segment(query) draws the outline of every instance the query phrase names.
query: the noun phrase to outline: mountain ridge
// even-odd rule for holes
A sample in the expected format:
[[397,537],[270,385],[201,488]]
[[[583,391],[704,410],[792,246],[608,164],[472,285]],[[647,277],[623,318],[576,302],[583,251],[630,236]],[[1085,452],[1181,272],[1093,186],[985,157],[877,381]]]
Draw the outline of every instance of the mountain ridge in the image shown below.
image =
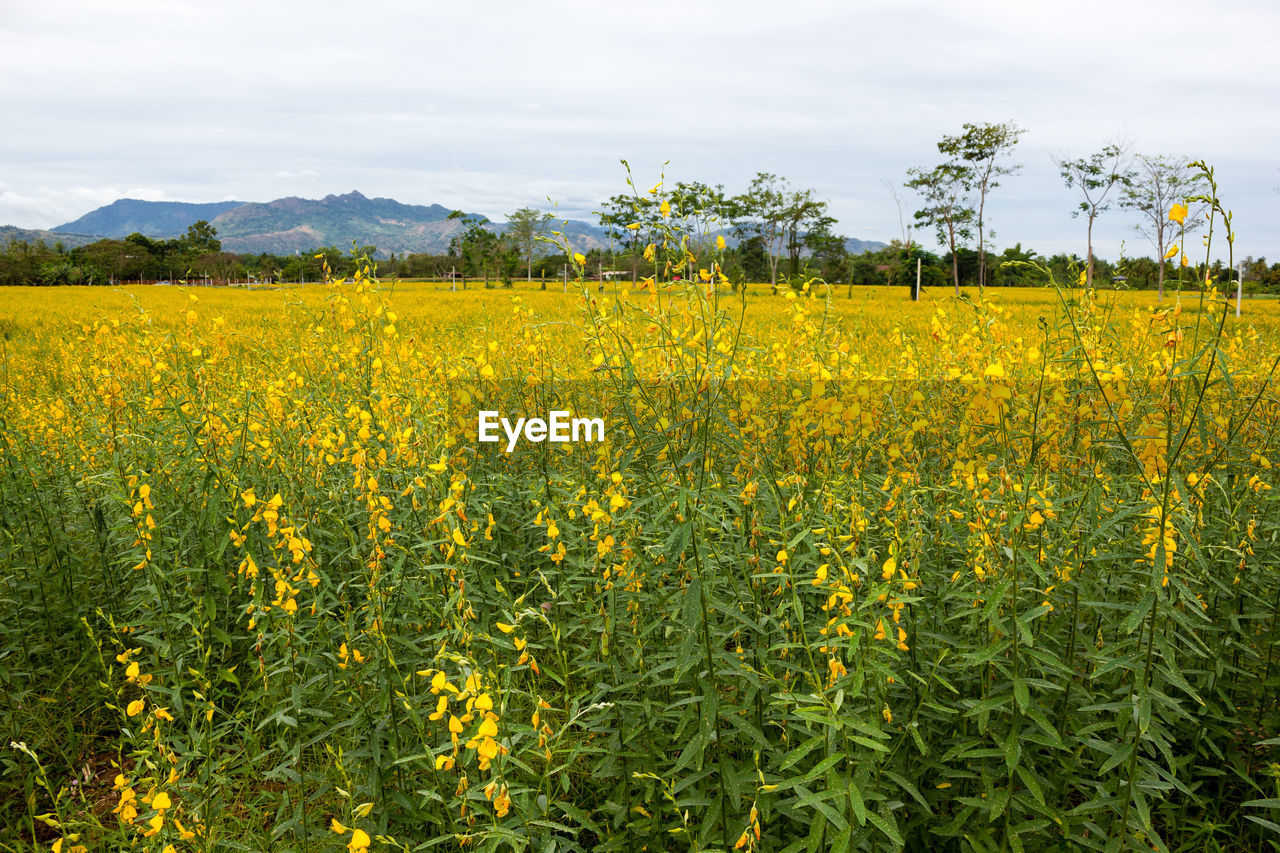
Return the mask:
[[[450,240],[466,229],[464,220],[450,217],[454,210],[439,204],[419,205],[382,197],[369,198],[355,189],[343,194],[329,194],[317,200],[290,195],[267,202],[232,201],[200,203],[119,199],[45,232],[17,228],[9,239],[63,240],[67,245],[91,243],[93,236],[120,239],[136,232],[158,240],[181,236],[192,223],[203,218],[214,227],[225,251],[247,254],[290,254],[307,252],[327,246],[375,245],[377,258],[414,253],[442,254],[448,251]],[[571,220],[553,220],[549,227],[562,232],[574,252],[609,247],[608,231],[592,222]],[[885,247],[885,243],[848,238],[845,246],[855,254]],[[500,233],[507,225],[477,214],[467,214]],[[725,235],[731,246],[737,243],[731,234]],[[40,237],[16,237],[18,232]]]
[[188,226],[199,220],[211,221],[224,212],[246,203],[239,201],[196,203],[169,201],[150,201],[128,198],[122,198],[89,212],[75,220],[48,230],[52,232],[99,235],[117,240],[136,232],[155,238],[170,238],[184,235]]

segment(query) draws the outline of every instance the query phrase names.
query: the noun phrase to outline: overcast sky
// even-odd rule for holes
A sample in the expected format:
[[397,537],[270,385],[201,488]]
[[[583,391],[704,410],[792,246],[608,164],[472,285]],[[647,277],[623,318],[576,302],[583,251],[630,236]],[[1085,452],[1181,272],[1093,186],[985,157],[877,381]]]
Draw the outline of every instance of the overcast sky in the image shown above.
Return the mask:
[[[1027,130],[1013,157],[1023,170],[993,192],[987,207],[997,244],[1085,254],[1085,223],[1070,216],[1078,199],[1061,181],[1052,158],[1083,156],[1121,138],[1139,152],[1203,158],[1216,166],[1223,200],[1235,212],[1236,254],[1280,258],[1280,5],[1273,0],[1200,2],[902,2],[604,2],[368,2],[362,5],[307,2],[75,2],[0,0],[0,213],[0,224],[53,227],[121,197],[184,201],[247,200],[348,192],[468,209],[500,220],[520,206],[549,207],[548,196],[564,217],[591,219],[601,200],[626,190],[620,159],[628,159],[642,189],[658,181],[665,161],[667,180],[701,180],[740,193],[758,170],[774,172],[825,197],[845,236],[884,240],[900,235],[898,212],[885,181],[901,186],[908,167],[935,165],[937,140],[969,123],[1013,121]],[[1129,213],[1112,209],[1095,226],[1095,243],[1102,256],[1152,254]]]

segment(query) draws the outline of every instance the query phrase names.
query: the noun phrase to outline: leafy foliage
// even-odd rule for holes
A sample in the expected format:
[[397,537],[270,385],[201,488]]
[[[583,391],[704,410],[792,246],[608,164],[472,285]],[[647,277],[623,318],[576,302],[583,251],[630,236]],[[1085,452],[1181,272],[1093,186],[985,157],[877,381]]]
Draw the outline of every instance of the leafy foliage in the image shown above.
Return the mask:
[[[838,310],[819,280],[764,305],[727,286],[716,241],[703,253],[661,213],[645,236],[656,273],[636,295],[544,294],[388,292],[362,261],[351,280],[330,276],[323,293],[290,296],[271,317],[245,306],[228,320],[205,306],[231,294],[144,290],[133,313],[7,329],[0,449],[1,678],[4,684],[3,843],[15,849],[198,849],[837,850],[1274,849],[1280,802],[1276,454],[1275,340],[1233,324],[1212,287],[1155,310],[1127,310],[1114,294],[1058,288],[1055,315],[1002,300],[941,299],[911,315]],[[476,442],[477,411],[532,414],[556,408],[605,419],[604,442],[503,446]],[[696,278],[670,282],[694,260]]]

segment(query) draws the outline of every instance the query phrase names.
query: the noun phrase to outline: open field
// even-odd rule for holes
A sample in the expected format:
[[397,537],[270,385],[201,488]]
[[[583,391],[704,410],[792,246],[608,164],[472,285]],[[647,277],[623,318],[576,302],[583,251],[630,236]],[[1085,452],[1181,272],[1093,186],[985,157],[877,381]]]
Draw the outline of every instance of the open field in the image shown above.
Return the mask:
[[[213,850],[512,849],[545,850],[1263,850],[1280,848],[1280,590],[1276,472],[1280,400],[1269,380],[1280,351],[1280,303],[1245,299],[1243,316],[1199,291],[1173,296],[1046,289],[934,291],[912,304],[904,287],[742,295],[703,283],[598,293],[594,284],[454,292],[439,284],[379,282],[357,280],[264,291],[170,287],[0,290],[0,722],[8,749],[0,754],[0,850]],[[606,423],[602,443],[478,443],[481,410],[513,417],[565,410]]]

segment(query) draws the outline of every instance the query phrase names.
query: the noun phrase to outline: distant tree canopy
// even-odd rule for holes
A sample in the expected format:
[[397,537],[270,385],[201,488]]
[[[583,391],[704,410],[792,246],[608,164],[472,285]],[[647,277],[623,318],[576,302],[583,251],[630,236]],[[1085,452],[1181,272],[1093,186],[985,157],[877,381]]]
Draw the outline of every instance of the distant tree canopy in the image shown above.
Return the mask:
[[[1046,283],[1046,270],[1065,283],[1090,269],[1091,230],[1085,260],[1066,255],[1045,257],[1019,244],[1001,249],[991,246],[984,205],[1002,178],[1018,170],[1010,155],[1023,131],[1010,123],[999,125],[965,125],[962,134],[943,137],[937,146],[942,162],[930,168],[909,168],[905,184],[921,201],[913,219],[930,230],[944,253],[935,255],[914,241],[905,223],[902,238],[877,251],[852,255],[848,246],[860,244],[839,234],[828,204],[813,188],[795,189],[784,176],[758,172],[744,193],[729,195],[723,186],[687,181],[640,191],[610,197],[596,214],[607,245],[569,250],[585,254],[584,276],[630,271],[632,277],[688,275],[716,264],[734,286],[761,281],[798,288],[815,279],[848,286],[913,284],[917,260],[923,287],[938,287],[948,279],[956,292],[963,286],[1034,286]],[[225,252],[213,224],[199,219],[180,238],[156,238],[137,233],[69,249],[61,243],[15,240],[0,246],[0,284],[112,284],[116,282],[214,280],[300,283],[321,280],[325,268],[344,278],[352,273],[352,251],[326,246],[286,254]],[[1138,227],[1161,256],[1114,261],[1092,258],[1100,284],[1162,289],[1170,267],[1163,262],[1164,247],[1171,243],[1167,204],[1190,204],[1186,232],[1196,221],[1194,195],[1204,187],[1182,158],[1137,157],[1138,169],[1128,169],[1114,145],[1089,158],[1059,163],[1070,186],[1082,194],[1078,210],[1093,219],[1115,201],[1140,219]],[[408,278],[458,277],[512,286],[513,278],[561,278],[574,261],[548,241],[555,222],[551,214],[527,206],[508,214],[506,225],[454,210],[452,238],[445,253],[406,252],[379,263],[380,274]],[[1246,277],[1251,292],[1280,292],[1280,267],[1248,259]],[[688,254],[684,263],[661,262],[651,250],[674,231]],[[1182,280],[1203,281],[1206,270],[1192,265]],[[356,253],[375,254],[376,246],[352,246]],[[556,243],[577,232],[566,229],[555,237]]]

